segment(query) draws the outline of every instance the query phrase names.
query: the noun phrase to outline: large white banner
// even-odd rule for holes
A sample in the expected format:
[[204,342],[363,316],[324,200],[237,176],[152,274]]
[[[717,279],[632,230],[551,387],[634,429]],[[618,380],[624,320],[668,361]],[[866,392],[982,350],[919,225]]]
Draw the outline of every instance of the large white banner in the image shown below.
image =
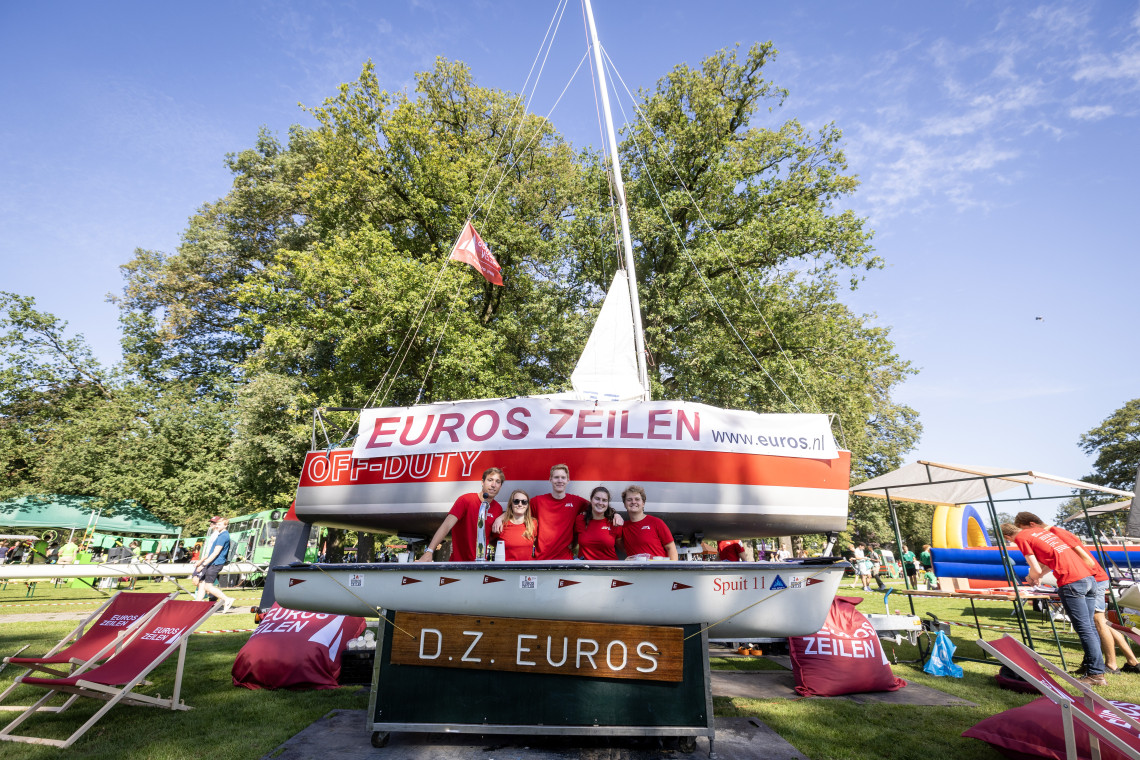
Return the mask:
[[718,451],[834,460],[839,455],[825,414],[768,414],[718,409],[707,405],[683,402],[603,402],[524,397],[508,399],[477,400],[408,407],[363,410],[352,457],[362,459],[466,450],[500,450],[588,448],[690,449],[696,451]]

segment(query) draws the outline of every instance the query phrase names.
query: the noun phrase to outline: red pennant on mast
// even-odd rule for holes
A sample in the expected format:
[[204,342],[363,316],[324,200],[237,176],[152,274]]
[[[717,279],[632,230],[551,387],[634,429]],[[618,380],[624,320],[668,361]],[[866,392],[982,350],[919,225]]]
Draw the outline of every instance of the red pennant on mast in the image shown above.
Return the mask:
[[502,286],[501,267],[475,229],[472,223],[468,222],[465,227],[450,255],[448,260],[455,260],[467,263],[473,267],[489,282]]

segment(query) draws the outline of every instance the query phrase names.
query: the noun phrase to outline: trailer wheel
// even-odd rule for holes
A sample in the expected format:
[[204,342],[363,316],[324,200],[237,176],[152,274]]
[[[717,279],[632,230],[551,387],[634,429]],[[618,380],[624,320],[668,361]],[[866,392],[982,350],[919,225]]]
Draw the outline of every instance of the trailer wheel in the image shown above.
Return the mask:
[[390,737],[390,732],[381,732],[377,731],[372,733],[371,738],[371,745],[375,748],[380,749],[385,747],[388,745]]

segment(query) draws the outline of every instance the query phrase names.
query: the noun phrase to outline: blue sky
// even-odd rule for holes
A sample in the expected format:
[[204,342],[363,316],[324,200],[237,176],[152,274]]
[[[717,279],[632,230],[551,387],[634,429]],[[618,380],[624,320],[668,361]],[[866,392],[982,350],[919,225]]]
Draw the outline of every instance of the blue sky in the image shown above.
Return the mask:
[[[1140,5],[1123,2],[911,2],[697,3],[662,0],[653,3],[599,2],[595,10],[603,43],[630,88],[650,87],[676,63],[693,63],[723,47],[772,39],[781,53],[764,74],[791,93],[783,108],[761,120],[771,126],[793,117],[814,128],[833,120],[844,131],[847,156],[863,184],[847,205],[868,218],[887,269],[872,274],[846,302],[891,327],[900,355],[922,370],[896,396],[919,410],[926,431],[914,459],[1027,468],[1075,478],[1090,472],[1090,462],[1076,446],[1078,437],[1139,392],[1140,363],[1136,179],[1140,162]],[[283,136],[291,123],[313,123],[297,104],[317,105],[372,58],[387,89],[404,88],[439,55],[468,62],[479,84],[519,91],[556,6],[553,2],[267,2],[174,4],[114,2],[0,3],[0,178],[0,288],[27,295],[83,333],[105,361],[118,359],[117,313],[104,296],[122,287],[118,269],[138,247],[173,251],[190,214],[229,189],[224,154],[251,146],[262,124]],[[585,50],[581,11],[569,6],[531,110],[546,115]],[[581,70],[550,117],[577,145],[600,145],[588,69]]]

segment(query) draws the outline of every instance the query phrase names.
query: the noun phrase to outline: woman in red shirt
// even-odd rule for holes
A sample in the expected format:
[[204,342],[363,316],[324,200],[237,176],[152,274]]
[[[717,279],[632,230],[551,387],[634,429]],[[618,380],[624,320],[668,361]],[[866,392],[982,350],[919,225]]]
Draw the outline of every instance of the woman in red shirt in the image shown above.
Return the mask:
[[539,528],[538,523],[531,511],[529,496],[525,491],[515,490],[511,494],[507,504],[506,518],[503,523],[499,539],[503,541],[505,546],[505,558],[496,557],[496,561],[525,561],[533,558]]
[[576,519],[574,533],[574,557],[585,560],[617,560],[616,546],[621,540],[622,528],[614,524],[615,511],[610,505],[610,492],[604,486],[597,486],[591,493],[589,510],[584,514],[579,514]]

